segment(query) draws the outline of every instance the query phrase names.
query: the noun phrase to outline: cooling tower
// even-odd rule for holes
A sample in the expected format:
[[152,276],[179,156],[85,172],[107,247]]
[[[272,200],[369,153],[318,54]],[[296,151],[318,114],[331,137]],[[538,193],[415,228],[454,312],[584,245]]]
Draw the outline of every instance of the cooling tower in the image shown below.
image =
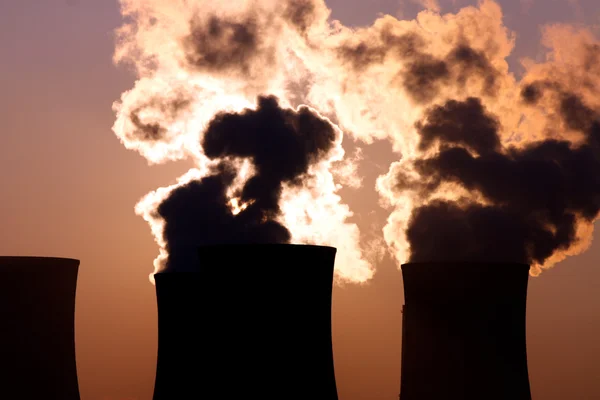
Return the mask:
[[410,263],[402,265],[405,296],[405,304],[403,308],[403,331],[400,400],[481,400],[531,400],[526,353],[526,301],[529,265],[502,263]]
[[19,400],[45,399],[52,400],[80,400],[76,367],[74,333],[74,318],[76,286],[79,260],[58,258],[34,257],[0,257],[0,397],[4,399]]
[[337,400],[332,347],[331,314],[332,289],[335,248],[318,246],[274,244],[270,245],[226,245],[201,247],[199,251],[200,263],[198,272],[164,272],[155,274],[158,314],[158,353],[154,400],[232,399],[295,400],[306,399]]

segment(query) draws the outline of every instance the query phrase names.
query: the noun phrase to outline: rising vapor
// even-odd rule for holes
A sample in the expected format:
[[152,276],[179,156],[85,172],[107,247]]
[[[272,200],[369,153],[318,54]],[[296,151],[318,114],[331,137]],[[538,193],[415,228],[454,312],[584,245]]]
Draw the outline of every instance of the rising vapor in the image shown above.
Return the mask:
[[[170,192],[168,197],[162,201],[156,210],[157,217],[165,221],[163,233],[168,254],[166,267],[171,270],[188,270],[198,264],[189,262],[195,259],[198,246],[211,244],[288,243],[291,239],[291,233],[279,220],[281,216],[280,202],[284,185],[294,190],[301,189],[317,176],[309,168],[328,156],[330,152],[338,143],[339,130],[305,106],[295,111],[281,109],[274,97],[260,97],[256,111],[248,109],[241,113],[219,113],[207,126],[202,142],[202,146],[207,157],[218,162],[208,175],[198,180],[192,180]],[[234,160],[251,160],[252,173],[246,175],[246,180],[236,185],[236,178],[242,175],[240,169],[245,166]]]
[[[323,0],[255,0],[215,1],[120,0],[125,23],[119,30],[114,62],[131,64],[139,78],[114,106],[117,117],[113,130],[127,148],[140,152],[151,164],[191,158],[196,166],[173,184],[146,195],[135,208],[149,223],[161,250],[154,269],[185,269],[199,244],[222,242],[315,243],[337,246],[336,275],[339,281],[364,282],[370,279],[379,256],[372,245],[383,239],[397,262],[445,259],[478,260],[484,257],[532,263],[534,273],[588,247],[599,209],[600,188],[594,173],[599,170],[598,123],[599,44],[589,32],[564,25],[546,26],[543,37],[549,55],[544,63],[522,60],[527,73],[518,81],[509,71],[506,59],[514,48],[515,35],[503,25],[502,9],[493,0],[482,0],[477,7],[465,7],[455,14],[440,15],[435,1],[414,20],[399,20],[386,14],[369,26],[353,29],[330,19],[330,11]],[[356,173],[361,157],[344,157],[344,134],[365,145],[381,139],[389,141],[399,160],[377,182],[376,189],[391,212],[381,238],[371,238],[350,221],[353,214],[337,193],[345,185],[361,185]]]

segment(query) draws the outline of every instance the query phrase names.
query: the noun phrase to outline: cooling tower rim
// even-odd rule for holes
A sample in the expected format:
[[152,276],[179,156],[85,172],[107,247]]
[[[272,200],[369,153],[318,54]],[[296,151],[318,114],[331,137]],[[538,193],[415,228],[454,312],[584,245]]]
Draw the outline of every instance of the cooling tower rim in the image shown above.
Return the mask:
[[[207,256],[209,260],[215,257],[221,258],[221,255],[230,262],[234,259],[238,263],[240,260],[239,255],[247,255],[251,257],[258,257],[269,259],[273,257],[277,258],[284,257],[299,257],[302,259],[315,256],[319,258],[324,257],[334,259],[337,253],[337,248],[332,246],[308,244],[268,243],[253,244],[253,243],[225,243],[221,244],[214,244],[198,245],[197,248],[200,259]],[[163,276],[181,276],[185,274],[189,277],[202,275],[205,273],[197,269],[189,270],[170,270],[166,268],[152,274],[154,277]],[[282,267],[281,271],[287,270]]]
[[214,244],[200,245],[196,246],[200,249],[203,248],[217,248],[240,247],[268,247],[291,248],[304,248],[325,249],[329,249],[337,251],[336,247],[324,245],[305,244],[287,243],[261,243],[257,244],[251,243],[224,243],[222,244]]
[[80,263],[79,259],[63,257],[45,256],[0,256],[0,262],[6,261],[11,262],[25,262],[30,264],[32,261],[49,262],[53,261],[65,265],[72,265],[74,264],[78,266]]
[[423,261],[421,262],[409,262],[401,264],[402,269],[406,268],[411,269],[422,267],[428,267],[432,268],[439,267],[449,268],[472,267],[498,267],[504,269],[507,267],[520,267],[529,269],[531,268],[530,264],[519,262],[484,261]]
[[331,257],[335,257],[337,253],[337,248],[332,246],[309,244],[275,243],[224,243],[220,244],[213,244],[197,245],[198,255],[202,256],[213,253],[230,252],[238,249],[242,252],[269,254],[284,254],[290,256],[297,254],[327,254]]
[[406,304],[437,304],[437,306],[455,304],[494,304],[520,302],[524,302],[526,298],[530,266],[524,263],[502,262],[449,262],[441,262],[417,262],[402,264],[402,276],[404,284],[404,295]]

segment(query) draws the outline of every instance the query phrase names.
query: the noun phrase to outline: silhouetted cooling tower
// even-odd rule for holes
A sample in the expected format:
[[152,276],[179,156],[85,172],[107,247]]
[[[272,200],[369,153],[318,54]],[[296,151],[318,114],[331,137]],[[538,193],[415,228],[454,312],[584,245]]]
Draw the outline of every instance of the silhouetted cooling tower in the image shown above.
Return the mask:
[[338,400],[334,371],[331,329],[331,304],[335,248],[318,246],[274,244],[270,245],[229,245],[201,247],[199,252],[201,264],[198,272],[163,272],[155,275],[158,310],[158,355],[154,400],[234,399],[289,400],[311,399]]
[[20,400],[80,400],[76,367],[74,333],[74,317],[76,288],[79,260],[41,257],[0,257],[0,395],[1,399]]
[[526,301],[529,265],[502,263],[410,263],[402,265],[405,295],[403,314],[402,363],[400,399],[405,400],[527,400],[531,399],[526,352]]

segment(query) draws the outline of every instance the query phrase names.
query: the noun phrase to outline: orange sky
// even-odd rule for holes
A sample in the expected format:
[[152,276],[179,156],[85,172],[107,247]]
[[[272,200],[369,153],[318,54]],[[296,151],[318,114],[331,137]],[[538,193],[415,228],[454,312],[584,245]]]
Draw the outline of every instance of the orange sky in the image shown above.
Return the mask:
[[[76,309],[76,346],[82,400],[139,400],[151,398],[154,379],[156,347],[156,317],[154,289],[147,278],[158,251],[146,223],[132,211],[135,204],[146,192],[170,183],[191,166],[184,162],[149,167],[143,157],[124,148],[111,130],[115,117],[110,105],[135,82],[131,73],[112,64],[113,31],[121,22],[116,1],[71,0],[51,2],[11,1],[0,6],[0,46],[2,50],[0,112],[2,127],[0,154],[0,222],[0,255],[39,255],[73,257],[81,260]],[[528,305],[528,357],[534,399],[600,399],[600,343],[600,297],[597,290],[600,284],[600,245],[595,241],[587,252],[559,263],[555,268],[530,281]],[[335,362],[340,400],[380,400],[396,398],[400,380],[401,306],[403,299],[401,275],[389,256],[379,265],[374,279],[364,286],[350,285],[334,288],[333,322]],[[517,56],[540,57],[539,24],[556,21],[582,21],[589,25],[600,23],[599,9],[594,1],[530,0],[527,7],[510,0],[500,2],[506,14],[505,23],[519,34],[511,65],[518,72]],[[397,15],[401,4],[396,0],[359,1],[328,0],[334,16],[349,25],[370,23],[380,11]],[[364,167],[365,187],[372,187],[376,176],[386,172],[392,157],[388,144],[378,142],[364,151],[381,163],[381,170],[374,164]],[[348,203],[365,220],[383,221],[388,214],[377,207],[377,192],[367,191]],[[412,18],[418,6],[411,1],[404,0],[403,16]],[[441,0],[442,11],[451,11],[453,2]],[[455,0],[455,7],[467,4],[466,0]]]

